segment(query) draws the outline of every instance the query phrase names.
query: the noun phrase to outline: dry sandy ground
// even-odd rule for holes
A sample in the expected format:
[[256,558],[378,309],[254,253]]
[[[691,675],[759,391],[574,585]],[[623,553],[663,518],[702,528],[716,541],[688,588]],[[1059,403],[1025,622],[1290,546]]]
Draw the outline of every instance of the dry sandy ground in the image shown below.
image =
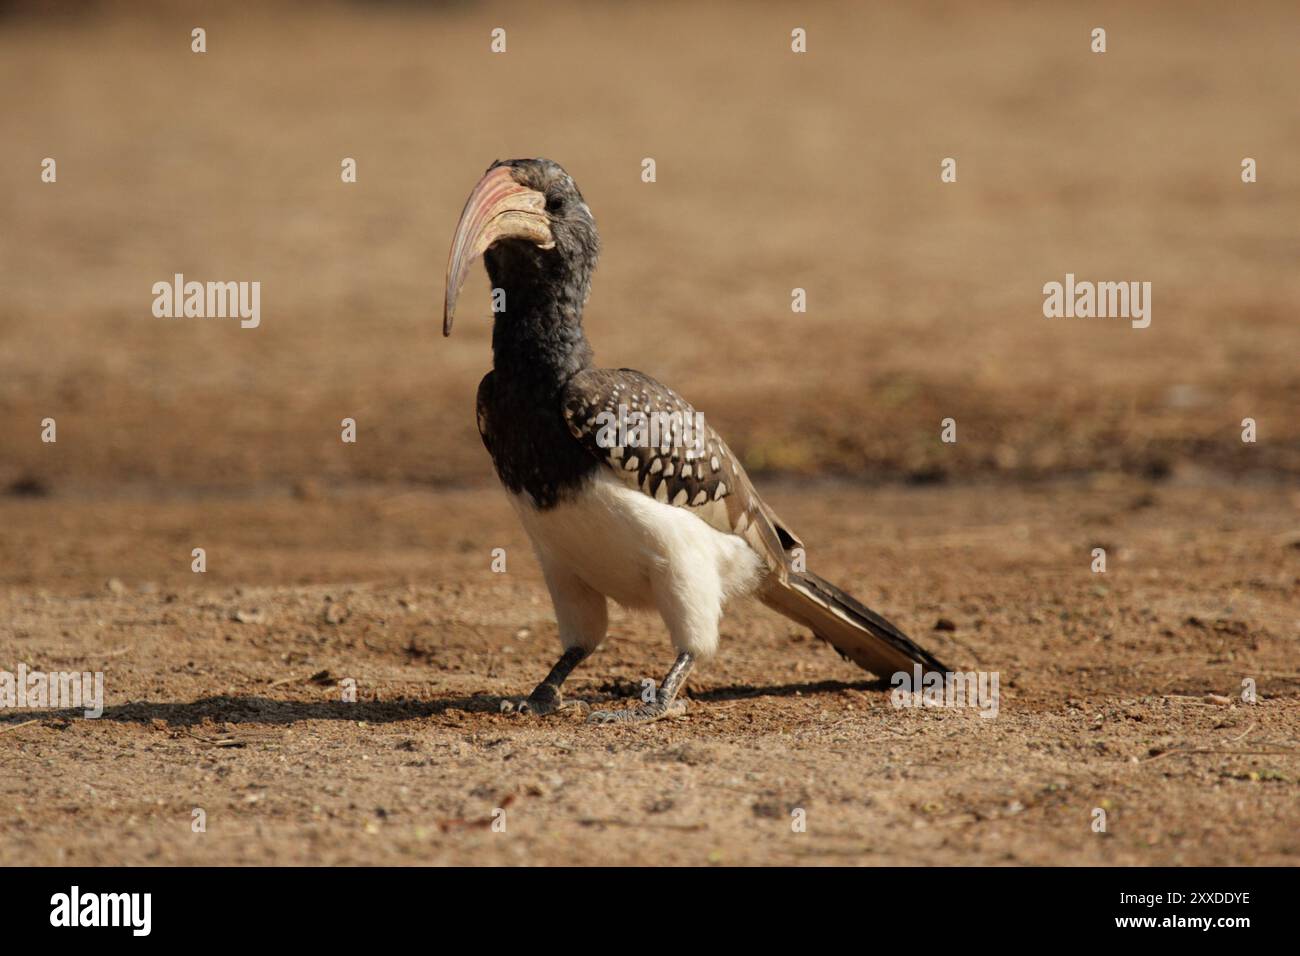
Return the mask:
[[[488,4],[231,4],[201,11],[210,52],[191,54],[192,4],[109,4],[51,19],[5,3],[0,34],[0,669],[103,670],[109,699],[104,719],[0,713],[0,862],[699,863],[1295,863],[1300,852],[1300,549],[1300,322],[1299,8],[1294,4],[951,4]],[[501,716],[500,697],[529,691],[556,653],[550,608],[519,528],[494,484],[474,427],[473,390],[489,363],[485,279],[472,277],[453,339],[437,334],[446,249],[466,194],[492,158],[545,154],[567,165],[594,210],[605,244],[586,323],[601,364],[641,367],[701,407],[811,549],[811,566],[888,614],[948,660],[1001,674],[1001,711],[903,710],[830,650],[757,607],[728,616],[722,656],[696,673],[685,719],[629,729]],[[669,664],[670,648],[656,619],[616,617],[610,644],[571,679],[572,697],[628,698]],[[1153,282],[1152,325],[1043,319],[1041,288],[1065,276]],[[262,325],[152,318],[152,284],[179,272],[192,279],[262,282]],[[809,54],[788,52],[794,25],[809,29]],[[1109,53],[1087,51],[1093,26],[1109,29]],[[487,51],[492,27],[508,28],[508,54]],[[939,160],[958,158],[958,183],[939,183]],[[1259,160],[1259,183],[1240,183],[1241,157]],[[341,158],[357,158],[359,182],[339,182]],[[338,441],[342,418],[358,420],[358,444]],[[207,574],[189,572],[193,547],[207,548]],[[58,159],[58,183],[39,182],[45,156]],[[793,287],[807,289],[809,312],[790,313]],[[947,416],[958,419],[957,444],[937,440]],[[489,570],[493,547],[507,548],[508,573]],[[1092,548],[1107,548],[1108,572],[1090,572]],[[58,420],[58,443],[39,441],[43,418]],[[1240,441],[1242,418],[1257,419],[1259,442]],[[640,182],[642,158],[657,159],[658,182]],[[503,807],[505,833],[484,823]]]
[[[951,662],[1000,673],[1000,709],[991,720],[972,710],[904,710],[829,649],[758,606],[741,606],[724,621],[723,652],[693,679],[686,718],[626,729],[584,725],[578,715],[532,720],[497,713],[501,697],[528,691],[555,656],[555,630],[540,576],[500,492],[362,492],[302,501],[283,496],[189,502],[10,500],[0,512],[6,522],[0,658],[50,670],[104,670],[108,710],[99,721],[19,713],[0,725],[0,863],[189,863],[1295,863],[1300,857],[1300,676],[1294,667],[1300,564],[1296,538],[1278,534],[1300,503],[1294,490],[1096,482],[1085,484],[869,491],[834,485],[772,488],[772,501],[814,546],[809,562],[893,617]],[[615,615],[609,643],[570,680],[570,698],[628,699],[669,664],[672,651],[657,619]],[[187,569],[191,544],[207,546],[210,570],[201,580]],[[1089,570],[1092,546],[1108,548],[1107,573]],[[490,571],[491,549],[506,548],[506,574]],[[338,680],[356,680],[357,702],[343,704]],[[1246,677],[1259,687],[1256,705],[1239,700]],[[1096,807],[1109,812],[1104,836],[1090,829]],[[191,833],[193,809],[207,812],[207,833]],[[807,832],[792,832],[794,809],[806,811]],[[505,833],[488,826],[495,809],[505,809]],[[944,617],[956,630],[930,631]]]

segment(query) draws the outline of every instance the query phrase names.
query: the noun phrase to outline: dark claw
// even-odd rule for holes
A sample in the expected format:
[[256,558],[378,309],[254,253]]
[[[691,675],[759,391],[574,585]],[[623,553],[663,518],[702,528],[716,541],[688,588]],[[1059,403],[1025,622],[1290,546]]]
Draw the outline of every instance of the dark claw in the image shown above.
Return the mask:
[[643,704],[634,708],[610,711],[594,711],[587,717],[587,722],[604,724],[619,723],[637,723],[654,721],[668,717],[684,716],[686,709],[684,701],[675,700],[668,704],[659,702]]
[[566,703],[557,687],[550,684],[543,684],[538,686],[527,699],[507,699],[502,701],[500,707],[502,713],[511,713],[523,715],[546,716],[566,708],[575,706],[585,708],[585,703],[580,701]]

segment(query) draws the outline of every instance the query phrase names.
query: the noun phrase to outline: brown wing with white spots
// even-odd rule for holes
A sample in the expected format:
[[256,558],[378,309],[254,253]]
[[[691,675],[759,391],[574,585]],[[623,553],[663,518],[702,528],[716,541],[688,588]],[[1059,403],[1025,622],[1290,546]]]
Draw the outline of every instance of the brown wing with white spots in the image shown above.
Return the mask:
[[695,409],[671,389],[633,369],[589,369],[573,377],[562,396],[563,412],[572,434],[596,457],[616,473],[625,483],[666,504],[687,509],[718,530],[743,536],[766,561],[770,570],[784,579],[789,566],[788,549],[802,546],[757,495],[743,469],[720,437]]

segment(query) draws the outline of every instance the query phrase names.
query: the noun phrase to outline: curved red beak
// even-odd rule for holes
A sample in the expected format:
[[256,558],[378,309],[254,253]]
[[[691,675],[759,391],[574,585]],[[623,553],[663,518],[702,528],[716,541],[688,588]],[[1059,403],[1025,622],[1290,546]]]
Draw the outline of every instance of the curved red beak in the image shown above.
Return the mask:
[[444,336],[450,336],[456,303],[470,266],[496,242],[505,238],[520,238],[528,240],[545,249],[554,248],[554,240],[545,208],[545,195],[515,182],[509,166],[498,166],[484,175],[468,198],[452,241],[447,270],[444,309]]

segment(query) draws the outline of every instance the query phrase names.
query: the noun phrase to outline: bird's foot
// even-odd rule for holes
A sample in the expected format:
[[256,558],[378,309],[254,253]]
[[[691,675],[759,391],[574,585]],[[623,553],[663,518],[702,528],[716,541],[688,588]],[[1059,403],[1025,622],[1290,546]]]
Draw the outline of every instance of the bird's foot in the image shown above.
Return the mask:
[[685,701],[673,700],[669,702],[658,700],[651,703],[646,703],[637,707],[618,710],[601,710],[591,712],[587,718],[588,723],[610,724],[615,723],[639,723],[656,721],[664,718],[684,716],[686,709]]
[[565,701],[557,686],[545,683],[540,685],[526,698],[516,698],[501,700],[500,712],[523,715],[545,716],[569,709],[578,709],[584,712],[590,708],[583,700]]

